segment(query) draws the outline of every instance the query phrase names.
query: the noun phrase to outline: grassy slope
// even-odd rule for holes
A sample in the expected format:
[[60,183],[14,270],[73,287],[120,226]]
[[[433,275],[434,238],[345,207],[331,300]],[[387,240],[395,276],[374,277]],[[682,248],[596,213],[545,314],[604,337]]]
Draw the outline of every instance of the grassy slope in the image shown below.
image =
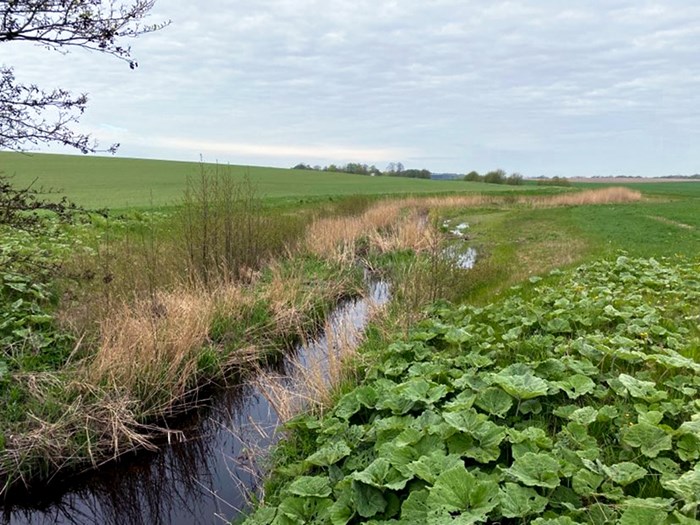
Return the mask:
[[[133,208],[176,205],[181,198],[188,177],[197,175],[201,169],[198,163],[103,157],[38,154],[24,154],[0,152],[0,171],[14,176],[18,184],[27,184],[36,179],[39,186],[59,189],[77,203],[88,207]],[[233,175],[242,178],[248,173],[263,197],[278,199],[293,199],[360,194],[374,195],[378,194],[513,191],[514,187],[457,181],[438,181],[340,174],[261,167],[225,166]]]

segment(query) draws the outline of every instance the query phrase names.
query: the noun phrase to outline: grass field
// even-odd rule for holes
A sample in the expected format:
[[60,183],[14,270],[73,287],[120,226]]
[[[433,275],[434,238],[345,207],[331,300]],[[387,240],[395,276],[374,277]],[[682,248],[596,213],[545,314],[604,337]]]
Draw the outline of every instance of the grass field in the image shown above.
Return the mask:
[[[28,184],[35,180],[35,185],[59,190],[80,205],[92,208],[147,208],[179,205],[188,177],[197,176],[200,171],[199,163],[103,157],[0,152],[0,172],[14,176],[18,185]],[[409,193],[479,192],[503,192],[523,190],[517,187],[458,181],[440,181],[368,176],[262,167],[234,166],[222,166],[238,179],[248,175],[254,183],[261,197],[283,200],[294,200],[358,194],[375,195]]]

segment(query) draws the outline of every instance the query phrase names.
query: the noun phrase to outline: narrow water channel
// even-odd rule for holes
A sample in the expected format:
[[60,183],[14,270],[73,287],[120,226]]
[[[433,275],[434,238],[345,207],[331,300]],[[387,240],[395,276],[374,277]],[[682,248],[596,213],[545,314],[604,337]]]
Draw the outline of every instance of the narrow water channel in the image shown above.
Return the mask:
[[[250,494],[254,492],[260,479],[259,461],[276,439],[275,432],[279,420],[263,393],[251,384],[245,384],[231,389],[217,401],[206,417],[202,417],[186,434],[188,438],[185,442],[168,445],[157,453],[142,453],[137,456],[106,467],[75,482],[69,487],[60,487],[32,494],[25,502],[6,503],[2,508],[0,523],[9,525],[88,524],[145,524],[202,525],[227,523],[249,509]],[[326,330],[317,337],[296,349],[294,362],[303,366],[312,361],[321,361],[335,340],[357,345],[374,308],[381,306],[389,300],[389,285],[383,281],[370,281],[367,297],[342,302],[329,317]],[[292,361],[286,358],[277,374],[289,374]]]

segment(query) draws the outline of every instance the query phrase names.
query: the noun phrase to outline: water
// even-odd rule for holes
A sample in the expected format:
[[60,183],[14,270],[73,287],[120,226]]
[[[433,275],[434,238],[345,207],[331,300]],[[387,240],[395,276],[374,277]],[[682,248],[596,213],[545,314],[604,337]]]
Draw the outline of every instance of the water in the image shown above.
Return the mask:
[[451,261],[457,267],[463,269],[472,269],[476,263],[478,253],[473,247],[469,247],[465,250],[460,250],[456,245],[452,245],[445,249],[443,253],[444,257]]
[[[249,496],[257,487],[262,474],[259,461],[278,437],[275,432],[279,422],[277,415],[261,391],[251,383],[232,388],[215,402],[208,414],[202,414],[186,433],[187,441],[166,446],[158,453],[140,453],[71,482],[71,487],[53,486],[28,496],[29,504],[17,502],[3,506],[0,523],[11,525],[86,524],[150,524],[197,525],[228,523],[249,508]],[[385,281],[370,281],[368,297],[342,302],[329,317],[326,329],[316,338],[297,348],[293,358],[286,358],[275,371],[275,375],[288,379],[288,385],[295,385],[289,370],[315,362],[324,362],[319,357],[333,351],[334,341],[356,346],[374,308],[389,301],[389,287]]]

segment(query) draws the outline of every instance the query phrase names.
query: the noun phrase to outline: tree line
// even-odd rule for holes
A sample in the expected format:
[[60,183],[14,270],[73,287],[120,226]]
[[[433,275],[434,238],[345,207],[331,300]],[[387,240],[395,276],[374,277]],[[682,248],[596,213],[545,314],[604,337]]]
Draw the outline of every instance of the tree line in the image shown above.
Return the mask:
[[383,171],[379,169],[374,165],[370,165],[361,163],[350,163],[342,165],[331,164],[323,167],[319,165],[312,166],[304,163],[300,163],[292,167],[292,169],[299,170],[308,170],[338,173],[345,173],[372,176],[386,176],[431,179],[431,172],[426,169],[406,169],[401,162],[395,163],[391,162]]
[[505,171],[501,169],[497,169],[488,172],[482,175],[475,171],[472,171],[466,174],[463,179],[465,181],[490,183],[493,184],[522,185],[524,181],[524,178],[522,174],[515,172],[507,175]]

